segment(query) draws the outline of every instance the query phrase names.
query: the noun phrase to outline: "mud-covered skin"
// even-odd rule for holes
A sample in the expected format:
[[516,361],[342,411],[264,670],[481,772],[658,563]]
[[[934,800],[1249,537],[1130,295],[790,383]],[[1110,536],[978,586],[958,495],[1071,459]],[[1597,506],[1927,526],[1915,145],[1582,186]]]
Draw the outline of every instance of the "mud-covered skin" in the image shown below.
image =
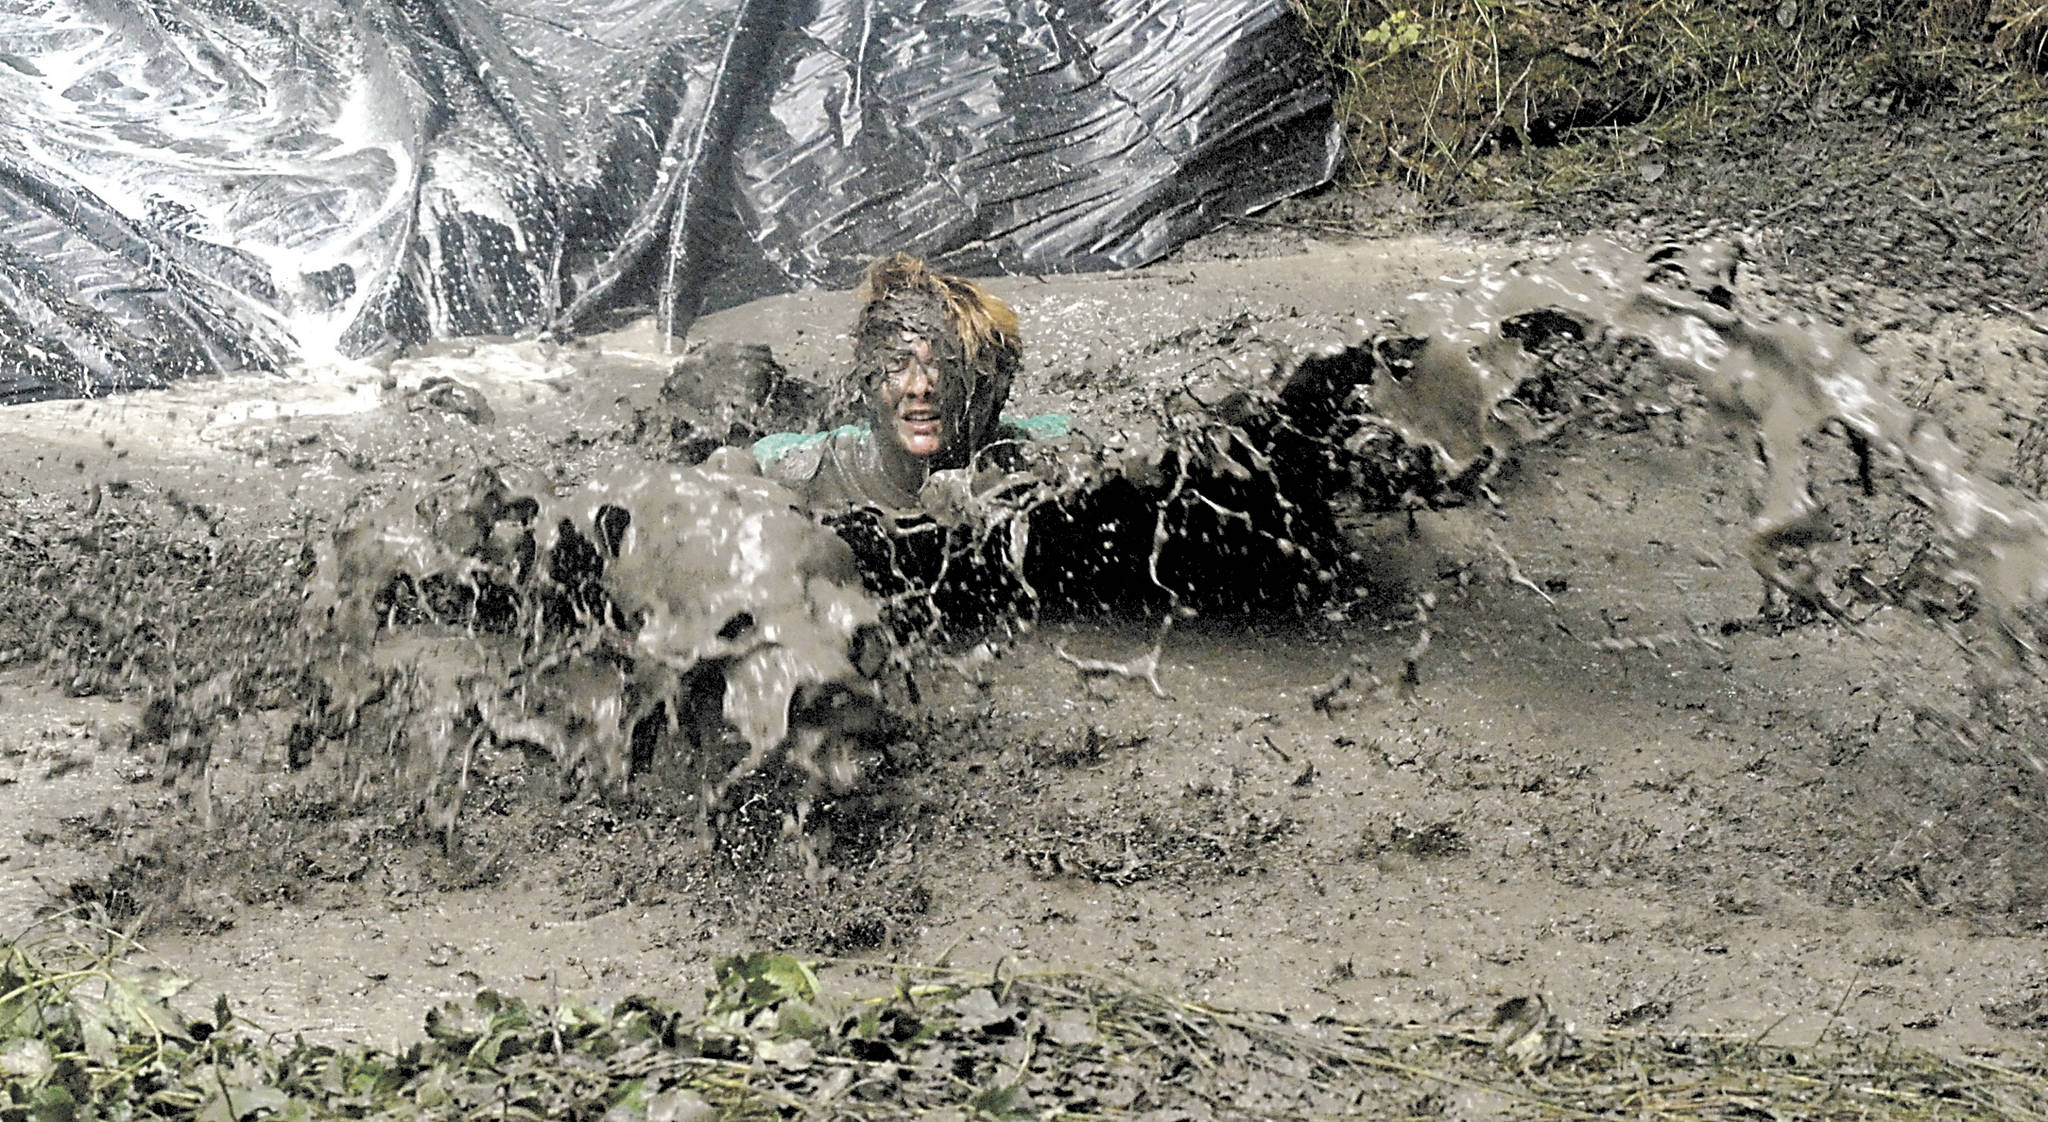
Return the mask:
[[863,591],[850,549],[803,514],[789,491],[760,477],[749,456],[733,451],[695,468],[623,468],[557,499],[536,480],[493,468],[450,477],[337,530],[309,583],[304,617],[318,697],[293,740],[302,760],[333,741],[343,756],[384,755],[397,775],[410,776],[435,823],[452,830],[476,748],[487,743],[520,743],[544,750],[575,783],[615,792],[649,769],[688,780],[682,792],[708,821],[730,785],[781,759],[806,791],[844,794],[861,779],[857,756],[879,726],[875,681],[889,655],[876,604]]
[[918,260],[901,254],[880,260],[870,269],[860,294],[862,305],[854,329],[854,378],[868,399],[877,434],[897,433],[896,407],[902,395],[901,373],[914,368],[930,377],[929,396],[939,415],[938,448],[910,447],[899,434],[895,447],[926,463],[926,471],[961,467],[996,435],[1000,415],[1021,361],[1022,349],[1015,312],[1006,303],[972,281],[931,272]]
[[928,461],[943,450],[950,431],[963,423],[965,411],[961,393],[942,384],[930,341],[922,335],[905,329],[900,334],[903,351],[893,369],[883,371],[877,390],[876,416],[890,422],[886,441],[912,457]]
[[963,468],[1001,432],[1000,414],[1021,361],[1022,345],[1015,312],[1003,301],[972,281],[933,272],[915,258],[899,254],[874,262],[857,297],[860,307],[854,323],[852,365],[838,392],[842,409],[865,411],[872,437],[859,447],[849,445],[833,453],[838,475],[786,474],[814,505],[824,507],[876,496],[907,507],[933,472]]

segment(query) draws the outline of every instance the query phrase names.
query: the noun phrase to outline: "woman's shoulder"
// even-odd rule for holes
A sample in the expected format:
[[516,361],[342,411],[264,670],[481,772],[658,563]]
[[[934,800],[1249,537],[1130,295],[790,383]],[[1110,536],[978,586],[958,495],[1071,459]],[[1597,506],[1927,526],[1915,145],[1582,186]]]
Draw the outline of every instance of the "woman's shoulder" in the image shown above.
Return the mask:
[[869,426],[856,424],[823,431],[768,434],[753,443],[750,450],[764,474],[771,478],[796,482],[806,481],[815,476],[827,459],[838,453],[857,446],[871,438]]
[[1047,413],[1028,416],[1007,415],[1001,418],[1002,434],[1007,439],[1039,440],[1059,438],[1072,434],[1071,416],[1064,413]]

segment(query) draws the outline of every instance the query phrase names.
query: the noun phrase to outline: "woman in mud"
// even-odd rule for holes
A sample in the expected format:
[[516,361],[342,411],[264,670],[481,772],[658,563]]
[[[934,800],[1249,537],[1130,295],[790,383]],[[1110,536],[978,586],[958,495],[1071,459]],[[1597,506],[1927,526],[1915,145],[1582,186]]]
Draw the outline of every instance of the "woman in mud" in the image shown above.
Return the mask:
[[991,444],[1065,433],[1064,419],[1055,415],[1012,424],[999,415],[1022,359],[1017,317],[1008,304],[972,281],[932,271],[919,259],[900,253],[873,263],[858,294],[861,306],[854,326],[854,361],[850,392],[865,398],[870,420],[823,433],[777,434],[755,443],[753,451],[767,475],[793,487],[816,509],[863,505],[898,510],[917,509],[921,490],[934,472],[967,467]]

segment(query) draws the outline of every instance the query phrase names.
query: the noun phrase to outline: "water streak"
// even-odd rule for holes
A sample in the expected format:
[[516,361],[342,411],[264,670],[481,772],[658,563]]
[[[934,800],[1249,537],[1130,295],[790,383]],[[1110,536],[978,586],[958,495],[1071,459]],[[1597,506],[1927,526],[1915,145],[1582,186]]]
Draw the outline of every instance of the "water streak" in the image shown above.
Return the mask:
[[1665,367],[1692,380],[1720,415],[1751,442],[1761,469],[1746,546],[1749,559],[1766,581],[1796,598],[1841,615],[1842,609],[1806,548],[1831,537],[1828,507],[1815,490],[1808,445],[1834,426],[1846,434],[1868,478],[1889,471],[1933,518],[1946,578],[1979,594],[2006,640],[2030,651],[2035,641],[2021,614],[2048,594],[2048,506],[1974,472],[1966,455],[1938,422],[1904,403],[1887,387],[1880,367],[1844,327],[1744,310],[1737,295],[1738,247],[1718,241],[1641,253],[1607,240],[1591,240],[1547,263],[1483,270],[1447,291],[1415,299],[1421,313],[1411,321],[1429,339],[1412,375],[1394,386],[1374,385],[1369,405],[1410,439],[1434,448],[1444,469],[1455,470],[1502,441],[1501,401],[1527,378],[1528,351],[1504,338],[1504,326],[1538,311],[1565,315],[1595,342],[1629,339],[1647,344]]

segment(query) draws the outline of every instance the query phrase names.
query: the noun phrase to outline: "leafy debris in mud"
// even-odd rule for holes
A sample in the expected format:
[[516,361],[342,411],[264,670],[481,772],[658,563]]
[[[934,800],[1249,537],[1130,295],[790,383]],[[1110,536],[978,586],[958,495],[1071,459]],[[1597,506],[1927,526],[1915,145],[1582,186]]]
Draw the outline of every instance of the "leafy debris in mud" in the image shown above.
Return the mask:
[[1445,820],[1414,826],[1397,821],[1388,828],[1387,839],[1380,845],[1380,849],[1419,858],[1434,858],[1456,856],[1466,853],[1470,847],[1463,830],[1455,821]]
[[134,966],[117,936],[90,947],[72,939],[0,945],[0,1120],[103,1117],[258,1118],[596,1118],[632,1122],[693,1118],[1140,1117],[1305,1119],[1435,1113],[1483,1100],[1494,1117],[1812,1118],[1817,1119],[2041,1118],[2048,1114],[2048,1072],[2036,1066],[1840,1042],[1793,1049],[1746,1037],[1578,1029],[1538,995],[1506,1000],[1484,1024],[1400,1025],[1230,1010],[1088,974],[992,976],[909,966],[874,966],[889,988],[871,996],[822,983],[810,962],[760,951],[721,959],[701,1010],[691,1014],[661,995],[626,998],[607,1012],[572,999],[542,1008],[490,991],[427,1012],[424,1037],[401,1052],[291,1040],[242,1020],[223,997],[203,1016],[182,1012],[180,978]]
[[2026,993],[2005,999],[1985,1003],[1983,1010],[1988,1020],[2002,1028],[2025,1031],[2048,1031],[2048,977],[2037,981]]

